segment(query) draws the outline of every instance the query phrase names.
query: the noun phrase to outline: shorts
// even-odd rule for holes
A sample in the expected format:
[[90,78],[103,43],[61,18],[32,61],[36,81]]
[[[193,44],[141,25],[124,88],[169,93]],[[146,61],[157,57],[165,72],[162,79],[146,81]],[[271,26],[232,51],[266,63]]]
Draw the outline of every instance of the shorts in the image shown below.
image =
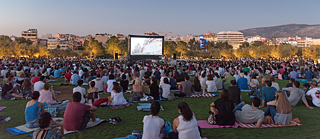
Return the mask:
[[79,130],[83,130],[87,128],[86,127],[88,123],[92,117],[92,113],[88,111],[86,111],[83,117],[83,120],[81,126]]
[[35,121],[31,122],[29,123],[28,121],[27,125],[27,128],[38,128],[39,127],[39,123]]
[[12,97],[12,93],[8,94],[6,94],[3,99],[8,100],[10,100]]

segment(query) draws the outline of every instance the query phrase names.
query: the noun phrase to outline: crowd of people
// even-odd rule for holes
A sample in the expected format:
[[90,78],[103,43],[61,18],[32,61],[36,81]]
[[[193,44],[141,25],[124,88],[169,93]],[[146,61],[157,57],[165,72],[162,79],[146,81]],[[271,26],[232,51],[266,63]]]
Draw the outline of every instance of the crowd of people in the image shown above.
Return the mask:
[[[307,108],[320,107],[320,100],[319,75],[320,65],[311,61],[306,61],[302,59],[285,61],[279,60],[245,59],[226,61],[180,61],[175,65],[144,61],[122,61],[74,60],[62,58],[48,59],[17,59],[13,58],[0,61],[1,75],[5,82],[2,87],[2,99],[6,100],[23,99],[29,99],[25,111],[25,118],[28,128],[40,127],[34,133],[34,138],[47,138],[53,136],[63,136],[63,129],[70,131],[83,130],[89,121],[95,122],[101,120],[94,115],[97,107],[88,105],[100,99],[99,93],[111,93],[111,105],[119,105],[128,103],[123,94],[127,91],[132,83],[132,92],[131,101],[137,101],[146,96],[150,96],[155,100],[164,100],[198,94],[221,92],[219,98],[210,104],[209,116],[213,124],[224,125],[234,125],[235,121],[243,123],[253,123],[259,128],[264,123],[289,124],[292,118],[293,108],[301,100]],[[196,118],[186,102],[180,102],[177,109],[181,115],[173,121],[173,132],[169,134],[171,138],[201,138],[201,131],[197,124]],[[63,122],[53,121],[51,115],[44,110],[44,105],[60,102],[57,98],[53,86],[50,86],[49,81],[63,77],[64,81],[61,86],[68,85],[73,87],[72,102],[68,102],[63,118]],[[159,138],[161,129],[164,125],[164,120],[159,117],[160,105],[158,101],[153,101],[151,105],[151,115],[143,118],[144,127],[143,138]],[[241,92],[247,92],[252,101],[251,104],[245,104],[242,100]],[[280,88],[276,80],[290,80],[286,88]],[[303,84],[304,89],[300,89],[299,79],[309,80],[312,84],[307,83]],[[258,109],[263,107],[267,107],[266,112]],[[178,90],[174,95],[170,90]],[[51,127],[60,125],[60,129]],[[88,86],[87,91],[83,86]]]

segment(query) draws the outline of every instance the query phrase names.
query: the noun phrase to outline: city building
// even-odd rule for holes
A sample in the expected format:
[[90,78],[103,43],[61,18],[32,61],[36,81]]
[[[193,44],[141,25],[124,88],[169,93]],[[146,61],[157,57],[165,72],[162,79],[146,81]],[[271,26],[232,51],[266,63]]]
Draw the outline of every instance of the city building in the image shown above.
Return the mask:
[[195,39],[195,41],[200,41],[200,37],[198,36],[193,35],[189,34],[185,36],[181,36],[179,40],[179,41],[183,41],[187,43],[192,39]]
[[306,38],[298,39],[297,40],[297,46],[300,47],[309,47],[314,44],[313,41],[313,39],[308,37],[304,37]]
[[37,29],[30,29],[26,31],[22,31],[21,33],[21,37],[24,37],[25,39],[29,39],[35,44],[39,43],[37,42],[38,40],[38,33]]
[[38,44],[43,46],[47,46],[47,39],[38,39]]
[[109,38],[113,35],[112,34],[108,34],[107,33],[103,34],[96,34],[95,36],[95,40],[96,40],[100,43],[102,43],[102,46],[105,47],[106,47],[106,41],[107,43],[108,39],[111,39]]
[[40,35],[42,36],[39,38],[44,39],[52,38],[52,34],[48,34],[44,35]]
[[143,34],[145,35],[143,36],[159,36],[159,34],[155,32],[148,32]]
[[217,34],[217,41],[223,42],[227,42],[226,41],[231,45],[232,45],[234,49],[240,48],[239,47],[244,41],[244,37],[243,33],[236,31],[222,31]]
[[47,41],[47,48],[50,49],[56,49],[59,44],[59,42],[58,38],[52,37],[50,38],[48,38]]
[[115,35],[118,39],[120,41],[126,40],[124,39],[126,38],[125,35],[121,34],[117,33],[119,34],[115,34]]
[[[18,37],[12,35],[11,37],[10,35],[10,39],[13,41],[16,41],[14,40]],[[0,34],[0,36],[1,36],[1,35]]]
[[75,40],[78,36],[77,35],[69,34],[55,34],[55,36],[54,37],[59,39],[62,40],[70,40],[68,41],[72,40]]
[[211,42],[212,41],[216,41],[216,36],[218,36],[214,33],[211,33],[211,30],[210,32],[203,35],[203,39],[204,39]]
[[313,45],[320,45],[320,39],[313,39]]
[[260,41],[264,43],[268,42],[267,41],[267,38],[257,35],[255,36],[249,36],[245,37],[246,42],[248,42],[250,44],[254,43],[256,41]]

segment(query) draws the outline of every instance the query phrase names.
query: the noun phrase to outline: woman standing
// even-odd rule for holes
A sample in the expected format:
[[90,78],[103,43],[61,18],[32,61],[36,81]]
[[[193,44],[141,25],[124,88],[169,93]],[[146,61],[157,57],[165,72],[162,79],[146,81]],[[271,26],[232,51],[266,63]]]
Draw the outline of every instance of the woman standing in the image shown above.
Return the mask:
[[235,123],[235,116],[233,112],[234,106],[234,104],[232,100],[231,99],[230,94],[228,90],[224,89],[224,91],[223,89],[220,95],[220,98],[216,100],[217,101],[211,103],[210,107],[210,111],[209,114],[214,114],[214,115],[216,119],[216,124],[219,125],[234,125]]
[[276,99],[273,101],[267,103],[267,109],[265,113],[265,116],[271,116],[275,124],[279,124],[286,125],[291,123],[292,117],[292,107],[286,96],[283,91],[277,91],[275,97],[276,95]]
[[181,115],[173,121],[173,131],[175,132],[170,132],[169,134],[169,138],[172,139],[201,139],[201,136],[200,129],[198,126],[197,121],[193,113],[189,107],[187,103],[182,101],[178,105],[178,111]]
[[143,123],[144,123],[143,130],[143,134],[142,139],[160,139],[160,132],[162,128],[164,125],[164,120],[162,118],[158,117],[158,115],[160,111],[161,107],[159,102],[157,101],[153,101],[153,103],[151,105],[150,111],[151,115],[144,116]]

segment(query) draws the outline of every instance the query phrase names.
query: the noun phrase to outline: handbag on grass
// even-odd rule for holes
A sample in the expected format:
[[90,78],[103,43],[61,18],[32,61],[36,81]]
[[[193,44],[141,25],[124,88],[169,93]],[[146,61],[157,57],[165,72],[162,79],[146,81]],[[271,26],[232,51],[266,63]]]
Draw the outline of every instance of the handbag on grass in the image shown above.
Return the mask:
[[207,120],[210,125],[212,125],[216,124],[216,118],[212,112],[210,110],[209,115],[208,120]]

